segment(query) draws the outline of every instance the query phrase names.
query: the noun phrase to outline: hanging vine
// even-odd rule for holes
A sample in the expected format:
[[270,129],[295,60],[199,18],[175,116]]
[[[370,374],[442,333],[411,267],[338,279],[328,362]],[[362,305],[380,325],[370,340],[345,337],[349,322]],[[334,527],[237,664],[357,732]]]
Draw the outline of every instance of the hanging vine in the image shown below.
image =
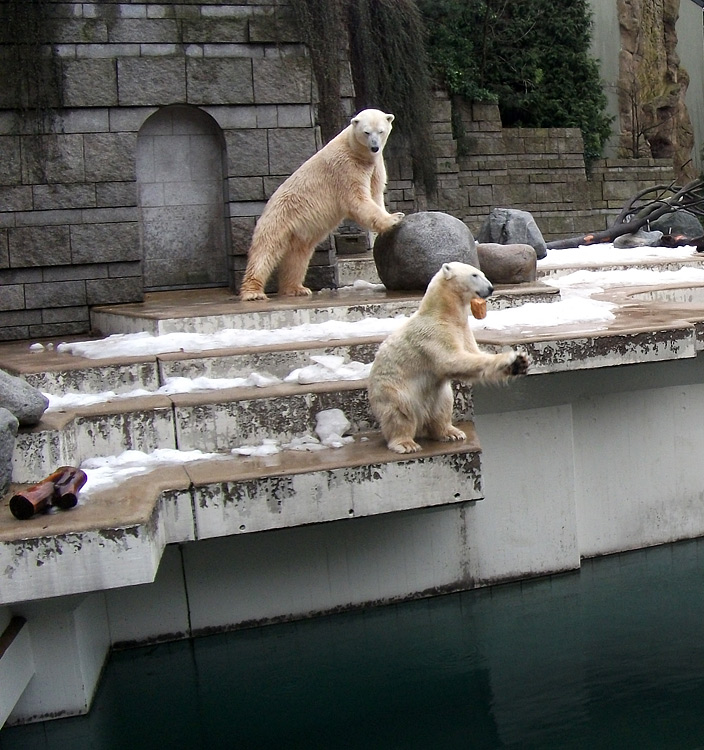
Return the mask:
[[432,93],[431,78],[425,48],[425,32],[421,15],[414,0],[291,0],[300,35],[309,48],[320,96],[319,119],[324,139],[329,141],[343,125],[341,109],[340,50],[349,46],[353,82],[355,86],[355,102],[357,109],[372,107],[392,112],[396,115],[394,126],[408,139],[415,178],[423,184],[428,192],[434,192],[436,185],[435,160],[433,156],[430,124]]
[[344,18],[344,11],[346,0],[291,0],[296,23],[304,41],[310,50],[311,62],[317,85],[319,98],[318,119],[324,141],[328,141],[342,129],[344,120],[341,101],[340,49],[346,33]]
[[25,126],[30,132],[37,134],[50,130],[55,111],[62,103],[62,94],[60,60],[53,54],[52,41],[51,0],[5,0],[0,5],[0,25],[4,52],[0,60],[1,72],[3,80],[1,99],[3,107],[17,110],[23,118]]

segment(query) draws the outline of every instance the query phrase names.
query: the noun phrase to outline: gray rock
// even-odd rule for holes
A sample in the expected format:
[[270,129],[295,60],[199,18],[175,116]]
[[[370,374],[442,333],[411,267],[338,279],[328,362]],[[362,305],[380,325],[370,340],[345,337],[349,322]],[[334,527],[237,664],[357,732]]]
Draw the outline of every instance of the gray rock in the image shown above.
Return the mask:
[[477,235],[477,241],[481,243],[496,243],[504,245],[513,244],[528,244],[535,250],[537,259],[541,259],[547,256],[547,249],[545,240],[532,215],[528,212],[515,209],[499,208],[493,208]]
[[374,243],[373,256],[381,282],[390,290],[424,291],[432,278],[444,263],[456,261],[479,267],[475,241],[470,229],[460,220],[444,212],[429,211],[408,215],[390,231],[380,234]]
[[537,276],[537,256],[533,246],[526,244],[509,244],[505,245],[494,243],[477,243],[477,250],[480,269],[493,284],[514,284],[534,282]]
[[698,237],[704,234],[704,229],[696,216],[690,212],[685,210],[679,210],[673,213],[663,216],[653,222],[650,222],[650,230],[656,230],[668,235],[679,236],[690,238]]
[[48,405],[48,400],[41,392],[18,377],[13,376],[0,369],[0,408],[6,409],[16,417],[20,425],[35,425],[40,419]]
[[7,490],[12,478],[12,460],[15,443],[15,439],[18,431],[19,421],[11,412],[4,408],[0,407],[0,495],[3,495]]
[[616,237],[613,242],[614,247],[623,248],[629,248],[649,246],[657,246],[662,239],[663,235],[662,231],[650,231],[640,228],[637,232]]

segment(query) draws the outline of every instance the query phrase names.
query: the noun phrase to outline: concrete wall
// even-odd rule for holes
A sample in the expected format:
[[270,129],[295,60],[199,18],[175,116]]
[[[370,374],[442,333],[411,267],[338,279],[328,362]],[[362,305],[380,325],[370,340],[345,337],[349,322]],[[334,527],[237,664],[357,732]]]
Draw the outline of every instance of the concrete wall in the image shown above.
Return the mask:
[[[483,501],[167,546],[154,583],[0,608],[0,625],[14,615],[26,617],[33,647],[34,676],[8,722],[24,722],[57,712],[69,714],[87,710],[109,647],[200,635],[215,631],[475,587],[579,568],[582,559],[704,535],[704,468],[698,436],[704,402],[704,356],[689,359],[530,376],[501,389],[476,387],[474,397],[477,431],[482,445]],[[63,690],[53,688],[58,678]]]
[[[0,100],[0,340],[34,338],[89,332],[89,306],[142,300],[145,288],[233,285],[244,260],[254,222],[276,186],[321,145],[314,122],[315,87],[306,50],[295,38],[286,3],[274,2],[222,6],[209,3],[124,3],[95,0],[83,3],[53,2],[53,49],[63,81],[63,106],[55,110],[52,124],[24,119],[5,97]],[[153,114],[176,105],[170,112],[171,132],[158,132],[165,144],[156,183],[152,151],[144,157],[155,136]],[[194,139],[206,136],[187,129],[197,120],[207,123],[208,134],[220,152],[206,157]],[[321,286],[334,281],[330,260],[324,253],[315,263]],[[163,261],[167,246],[173,253],[171,266]],[[137,164],[140,136],[143,144],[141,161]],[[185,154],[180,141],[190,143]]]

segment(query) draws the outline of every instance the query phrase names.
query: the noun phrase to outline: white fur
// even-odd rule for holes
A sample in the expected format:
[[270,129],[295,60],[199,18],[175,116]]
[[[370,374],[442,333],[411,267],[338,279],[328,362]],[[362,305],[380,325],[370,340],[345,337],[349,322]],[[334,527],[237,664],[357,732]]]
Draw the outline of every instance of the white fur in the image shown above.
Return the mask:
[[453,396],[451,382],[455,380],[471,383],[482,381],[503,381],[514,375],[526,374],[529,363],[527,356],[514,351],[494,355],[480,351],[468,323],[471,298],[487,298],[493,291],[492,285],[480,270],[466,263],[445,263],[431,281],[418,309],[404,325],[385,340],[379,348],[370,373],[368,388],[370,405],[390,449],[399,453],[415,452],[421,448],[414,438],[424,436],[436,440],[465,440],[466,434],[452,425]]
[[308,265],[317,244],[321,241],[346,218],[352,219],[362,227],[379,233],[388,230],[403,218],[403,213],[390,214],[385,210],[383,195],[386,183],[386,171],[383,158],[383,150],[392,127],[394,116],[375,109],[367,109],[357,114],[346,128],[296,170],[272,195],[256,225],[248,255],[248,262],[240,292],[242,300],[266,299],[264,288],[271,273],[278,267],[279,294],[297,296],[311,294],[303,284]]

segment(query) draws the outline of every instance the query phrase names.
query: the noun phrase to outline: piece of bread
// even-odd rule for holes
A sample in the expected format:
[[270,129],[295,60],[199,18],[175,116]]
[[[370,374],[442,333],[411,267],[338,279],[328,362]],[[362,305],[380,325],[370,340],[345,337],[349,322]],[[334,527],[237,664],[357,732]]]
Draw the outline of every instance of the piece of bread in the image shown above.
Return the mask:
[[473,298],[470,302],[471,311],[474,318],[479,319],[485,319],[487,312],[487,305],[486,300],[479,298]]

